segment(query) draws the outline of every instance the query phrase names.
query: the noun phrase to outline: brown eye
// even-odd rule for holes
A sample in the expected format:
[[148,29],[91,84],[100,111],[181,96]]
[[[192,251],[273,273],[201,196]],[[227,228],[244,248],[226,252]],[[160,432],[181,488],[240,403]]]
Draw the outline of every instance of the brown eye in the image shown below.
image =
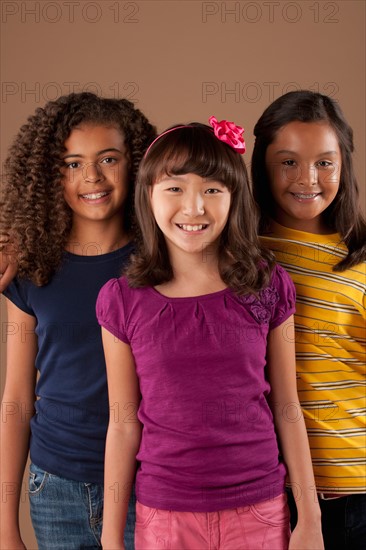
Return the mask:
[[75,161],[76,162],[73,162],[65,163],[65,167],[69,169],[76,169],[80,167],[80,163],[79,163]]
[[107,157],[102,160],[102,163],[107,164],[114,164],[112,163],[117,162],[117,159],[113,157]]

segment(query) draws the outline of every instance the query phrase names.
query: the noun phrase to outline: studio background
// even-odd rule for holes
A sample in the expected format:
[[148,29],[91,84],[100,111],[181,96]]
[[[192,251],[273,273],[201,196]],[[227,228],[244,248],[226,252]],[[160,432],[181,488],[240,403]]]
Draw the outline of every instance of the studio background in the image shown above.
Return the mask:
[[[213,113],[219,119],[226,118],[244,126],[247,149],[245,159],[249,167],[253,143],[253,126],[267,105],[280,95],[294,89],[307,88],[327,94],[338,100],[354,131],[356,172],[360,183],[362,207],[365,211],[365,2],[361,0],[329,1],[241,1],[151,0],[127,1],[118,0],[88,1],[2,1],[1,5],[1,162],[2,167],[10,143],[26,118],[47,101],[71,92],[91,91],[111,97],[126,97],[135,103],[160,130],[174,123],[196,121],[206,122]],[[29,550],[37,548],[29,518],[26,490],[27,472],[22,494],[21,525],[24,542]],[[5,347],[8,330],[2,297],[1,312],[1,383],[5,381]],[[6,498],[7,486],[2,483],[2,498]]]

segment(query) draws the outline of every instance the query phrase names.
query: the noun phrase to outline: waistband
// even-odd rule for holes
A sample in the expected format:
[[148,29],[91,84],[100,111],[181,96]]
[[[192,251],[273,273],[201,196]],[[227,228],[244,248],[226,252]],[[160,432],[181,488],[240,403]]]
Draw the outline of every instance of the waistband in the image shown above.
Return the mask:
[[331,500],[354,495],[359,493],[349,493],[345,494],[331,493],[318,493],[318,498],[322,500]]

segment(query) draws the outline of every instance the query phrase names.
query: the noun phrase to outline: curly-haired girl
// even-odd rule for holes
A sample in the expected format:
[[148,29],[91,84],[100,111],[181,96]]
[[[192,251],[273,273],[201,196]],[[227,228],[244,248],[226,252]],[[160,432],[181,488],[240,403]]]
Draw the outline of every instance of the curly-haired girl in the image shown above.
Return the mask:
[[[109,406],[102,344],[95,312],[95,302],[99,290],[108,279],[119,274],[131,251],[132,199],[135,176],[144,151],[155,135],[155,130],[142,113],[125,99],[104,99],[90,93],[66,95],[37,109],[20,130],[10,150],[6,163],[6,179],[1,207],[0,234],[9,236],[18,268],[17,277],[6,290],[9,332],[7,342],[7,376],[2,409],[11,413],[2,415],[1,423],[2,481],[12,488],[1,502],[1,547],[24,548],[18,525],[18,508],[23,473],[29,448],[31,459],[29,489],[32,520],[40,550],[99,548],[103,500],[103,479],[105,439],[109,415],[117,415],[121,412]],[[134,508],[131,504],[125,535],[127,548],[133,548]]]

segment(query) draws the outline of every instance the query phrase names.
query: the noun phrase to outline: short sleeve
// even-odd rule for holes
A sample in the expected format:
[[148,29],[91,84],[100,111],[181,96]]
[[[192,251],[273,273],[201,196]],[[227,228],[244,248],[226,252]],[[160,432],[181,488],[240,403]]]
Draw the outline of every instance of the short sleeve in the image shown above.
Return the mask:
[[7,298],[22,311],[30,315],[35,316],[34,312],[30,304],[29,295],[30,281],[22,280],[15,278],[3,292],[3,295]]
[[96,312],[98,323],[110,332],[120,340],[126,343],[129,343],[126,333],[125,311],[123,297],[122,279],[110,279],[101,289],[98,295],[96,306]]
[[[293,314],[295,313],[296,297],[296,293],[295,286],[290,276],[280,265],[276,264],[271,277],[270,288],[274,289],[278,298],[272,312],[271,320],[269,324],[270,331],[280,325]],[[265,295],[266,290],[262,291]]]

